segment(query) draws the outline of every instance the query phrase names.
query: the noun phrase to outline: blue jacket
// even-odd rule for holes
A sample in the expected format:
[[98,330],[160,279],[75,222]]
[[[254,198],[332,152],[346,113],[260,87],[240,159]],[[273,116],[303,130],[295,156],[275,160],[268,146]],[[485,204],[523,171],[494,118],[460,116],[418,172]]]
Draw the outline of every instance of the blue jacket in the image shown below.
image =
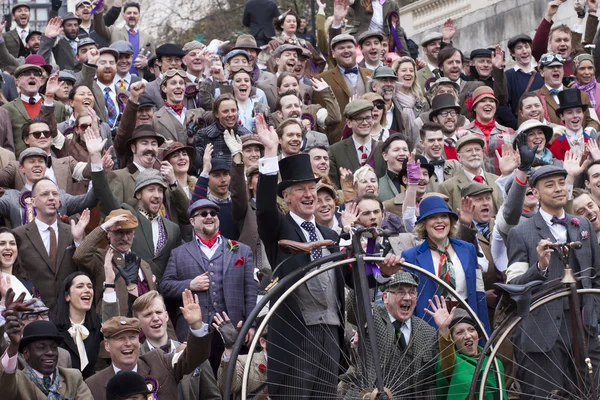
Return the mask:
[[[470,243],[463,241],[450,238],[450,242],[462,265],[465,275],[467,283],[467,303],[474,310],[484,326],[487,333],[491,335],[485,292],[480,292],[476,291],[476,273],[478,266],[475,247]],[[415,272],[420,278],[416,308],[413,315],[423,319],[435,328],[437,328],[432,318],[424,312],[424,309],[429,307],[428,300],[433,298],[437,291],[438,285],[433,281],[422,274]],[[416,246],[402,252],[402,256],[406,262],[417,265],[435,275],[435,270],[430,249],[428,244],[425,240],[420,246]]]

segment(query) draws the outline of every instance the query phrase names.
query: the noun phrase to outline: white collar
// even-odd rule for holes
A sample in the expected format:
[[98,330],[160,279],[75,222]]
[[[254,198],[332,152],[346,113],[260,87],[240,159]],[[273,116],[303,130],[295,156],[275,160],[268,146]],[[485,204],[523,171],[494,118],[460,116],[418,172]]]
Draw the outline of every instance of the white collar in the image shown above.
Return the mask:
[[[112,366],[114,370],[115,374],[115,375],[119,373],[121,370],[121,369],[117,367],[113,362],[112,365]],[[137,372],[138,370],[138,366],[136,362],[136,365],[134,367],[133,372]]]
[[289,213],[290,215],[297,224],[297,225],[301,227],[302,223],[305,222],[312,222],[316,229],[316,221],[314,215],[312,215],[310,221],[307,221],[303,219],[291,211]]
[[[175,353],[176,351],[176,347],[173,341],[174,340],[168,339],[170,345],[170,349],[169,354],[171,353]],[[150,350],[151,351],[155,349],[156,349],[156,347],[152,345],[150,341],[147,340],[147,343]]]
[[135,30],[134,31],[135,34],[136,32],[137,34],[138,30],[137,26],[133,28],[131,28],[127,26],[125,26],[125,30],[126,28],[127,32],[130,32],[131,29]]
[[36,218],[34,220],[37,226],[39,231],[42,232],[48,230],[49,227],[52,227],[54,229],[55,233],[58,233],[58,220],[54,220],[56,221],[51,225],[49,225],[43,222]]
[[[555,89],[561,91],[564,90],[564,87],[561,83],[561,86],[557,89]],[[545,84],[545,85],[548,90],[549,91],[553,89],[553,87],[552,89],[549,85]]]
[[[554,216],[546,212],[540,207],[539,210],[539,212],[542,217],[548,226],[553,226],[553,224],[551,221],[553,217]],[[565,212],[563,209],[560,217],[558,218],[564,218],[565,216]]]
[[529,71],[525,71],[519,64],[515,64],[513,68],[515,72],[518,72],[520,70],[527,74],[529,74],[536,71],[534,69],[536,65],[536,64],[533,58],[533,56],[529,66]]
[[36,96],[29,96],[22,94],[21,93],[20,97],[24,103],[29,103],[29,99],[31,98],[35,99],[36,103],[41,99],[41,95],[39,94],[34,95]]
[[[412,322],[411,324],[412,317],[410,318],[404,322],[403,330],[405,326],[408,330],[412,330]],[[397,320],[392,316],[392,314],[388,312],[388,315],[392,324]]]
[[370,154],[371,151],[372,139],[363,145],[357,141],[354,137],[354,135],[352,135],[352,139],[354,143],[356,150],[360,152],[359,147],[364,146],[365,152],[369,154]]
[[375,69],[383,65],[384,64],[380,61],[377,65],[372,65],[367,62],[365,58],[365,64],[366,68],[374,70]]
[[116,96],[116,88],[114,82],[112,84],[108,85],[106,85],[97,80],[96,81],[96,82],[100,88],[103,94],[104,94],[104,90],[107,86]]
[[480,168],[479,173],[478,175],[475,175],[468,171],[463,169],[464,172],[467,177],[470,181],[473,181],[475,176],[482,176],[484,179],[485,182],[486,180],[484,172],[482,168]]
[[138,163],[135,161],[133,161],[134,166],[135,165],[139,172],[143,172],[144,170],[149,169],[142,166]]
[[434,70],[437,69],[439,70],[440,69],[436,66],[427,62],[427,66],[432,73],[433,73]]

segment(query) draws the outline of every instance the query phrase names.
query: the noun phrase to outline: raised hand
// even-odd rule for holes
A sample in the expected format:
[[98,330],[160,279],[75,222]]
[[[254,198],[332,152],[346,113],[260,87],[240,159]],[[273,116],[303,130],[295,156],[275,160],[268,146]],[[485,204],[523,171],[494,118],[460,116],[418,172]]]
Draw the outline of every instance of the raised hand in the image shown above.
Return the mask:
[[518,169],[522,171],[529,171],[533,165],[539,145],[535,145],[532,149],[527,144],[527,138],[525,133],[521,133],[521,134],[517,136],[516,140],[518,151],[519,149],[520,163]]
[[59,71],[56,72],[52,74],[51,74],[47,81],[46,88],[46,94],[54,96],[58,90],[62,87],[64,87],[65,82],[60,82],[58,81],[59,75]]
[[214,147],[212,143],[208,143],[205,148],[204,150],[203,157],[203,167],[202,174],[205,175],[209,175],[212,168],[212,161],[211,163],[213,150]]
[[183,306],[179,308],[184,318],[189,324],[191,329],[196,330],[200,329],[203,325],[201,308],[198,300],[198,296],[192,293],[189,289],[185,289],[182,295]]
[[426,62],[420,58],[417,58],[416,61],[417,70],[421,70],[421,69],[425,68],[426,64]]
[[453,307],[451,311],[448,312],[445,299],[442,295],[441,299],[436,295],[434,295],[434,302],[430,299],[428,300],[430,309],[426,308],[424,311],[428,314],[434,318],[434,321],[438,327],[439,333],[442,337],[446,338],[450,338],[450,331],[449,327],[454,317],[456,307]]
[[495,68],[499,69],[503,69],[504,55],[504,53],[500,45],[496,45],[494,50],[493,52],[492,63]]
[[222,337],[225,349],[232,349],[236,341],[242,326],[242,321],[238,322],[237,326],[234,326],[227,314],[228,313],[223,312],[222,315],[217,312],[213,318],[215,322],[212,325],[214,329],[218,331],[221,336]]
[[567,172],[569,176],[574,178],[583,173],[583,172],[589,163],[589,161],[582,162],[583,158],[583,153],[576,149],[566,150],[565,157],[563,163],[563,167]]
[[519,165],[520,160],[519,153],[513,149],[512,145],[505,142],[502,146],[502,155],[496,148],[496,156],[499,162],[499,166],[502,176],[506,176],[512,174]]
[[135,103],[139,104],[139,96],[144,92],[146,87],[146,83],[143,81],[139,81],[130,85],[129,89],[130,95],[130,99]]
[[557,13],[559,6],[563,4],[563,0],[552,0],[548,5],[547,12],[545,18],[548,22],[551,22],[555,14]]
[[472,199],[469,196],[461,198],[461,204],[458,210],[459,221],[464,225],[470,227],[472,223],[474,216],[475,205]]
[[127,216],[123,215],[120,215],[113,218],[106,220],[101,226],[102,229],[107,232],[113,232],[118,230],[121,229],[120,224],[122,222],[124,222],[128,220]]
[[59,36],[63,32],[62,21],[63,23],[62,18],[58,17],[53,17],[48,23],[45,29],[44,34],[47,38],[53,39]]
[[333,17],[333,24],[337,26],[342,24],[345,19],[349,9],[349,4],[348,0],[334,0]]
[[114,162],[112,158],[112,156],[113,146],[111,146],[105,153],[102,157],[102,165],[104,170],[108,173],[112,171],[114,167]]
[[100,137],[99,120],[95,111],[94,108],[89,105],[88,105],[84,107],[86,111],[91,118],[91,126],[95,134],[99,137]]
[[318,8],[318,13],[324,14],[324,13],[326,6],[325,2],[320,0],[317,0]]
[[[105,277],[104,282],[108,284],[114,284],[115,280],[115,274],[112,262],[114,254],[114,249],[110,246],[108,246],[104,261],[104,269]],[[106,290],[113,289],[111,288],[106,288]],[[115,219],[117,218],[112,218]]]
[[238,154],[242,154],[242,142],[240,137],[236,135],[233,130],[224,130],[224,140],[232,155],[232,157]]
[[341,212],[341,218],[342,226],[345,227],[349,226],[352,227],[358,219],[359,212],[357,204],[354,202],[350,202],[352,203],[347,203],[345,209]]
[[73,220],[70,221],[71,229],[71,233],[75,242],[80,243],[84,240],[85,236],[85,230],[90,221],[90,213],[89,209],[85,209],[82,213],[77,223]]
[[383,275],[390,276],[394,275],[395,273],[403,269],[401,264],[404,263],[405,260],[399,256],[391,253],[388,253],[385,257],[383,262],[377,262],[378,267]]
[[173,166],[167,161],[162,161],[161,164],[160,169],[160,173],[162,174],[166,181],[168,185],[172,185],[176,182],[176,178],[174,172]]
[[92,154],[100,156],[101,152],[105,145],[107,139],[102,140],[97,133],[96,134],[90,126],[84,133],[84,139],[88,152],[91,156]]
[[88,51],[88,64],[95,65],[97,65],[98,60],[100,55],[98,49],[94,48],[93,48]]
[[407,162],[407,176],[409,184],[418,184],[420,177],[421,172],[420,171],[420,160],[415,161],[415,152],[410,152]]
[[311,78],[311,83],[314,91],[320,92],[328,88],[329,86],[325,80],[324,82],[324,79],[315,78]]
[[265,152],[264,156],[267,158],[277,156],[277,150],[279,143],[279,139],[277,134],[275,130],[272,126],[268,126],[263,115],[258,113],[255,120],[256,128],[256,132],[260,138],[262,142],[265,147]]
[[598,147],[598,143],[594,140],[589,140],[586,144],[587,149],[589,153],[589,154],[593,161],[600,159],[600,148]]
[[447,43],[451,42],[457,30],[453,20],[450,18],[446,20],[442,28],[442,41]]

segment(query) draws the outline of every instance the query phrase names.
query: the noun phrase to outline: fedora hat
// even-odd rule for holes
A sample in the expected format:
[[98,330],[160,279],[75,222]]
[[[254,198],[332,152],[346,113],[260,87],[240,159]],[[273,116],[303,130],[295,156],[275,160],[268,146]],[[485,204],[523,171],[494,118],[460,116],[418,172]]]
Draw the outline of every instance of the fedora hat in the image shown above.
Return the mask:
[[588,109],[588,105],[583,103],[581,99],[581,90],[573,88],[571,89],[565,89],[558,93],[558,99],[560,106],[556,111],[556,115],[559,117],[565,110],[578,107],[582,108],[584,112]]
[[281,182],[278,183],[277,192],[279,196],[283,198],[283,191],[294,184],[311,181],[317,183],[320,181],[321,177],[315,178],[312,168],[309,154],[304,153],[286,157],[279,161],[279,167],[281,178]]
[[430,121],[433,121],[433,117],[437,116],[441,111],[449,109],[454,109],[459,115],[461,108],[456,102],[455,98],[452,94],[446,93],[442,93],[444,94],[440,94],[433,98],[432,103],[432,110],[430,111],[429,118]]
[[53,340],[60,345],[63,341],[63,337],[58,332],[57,327],[50,321],[38,320],[27,324],[23,330],[22,337],[19,344],[19,353],[30,343],[40,340]]
[[126,148],[129,149],[131,144],[133,144],[137,139],[144,138],[157,138],[159,148],[165,141],[164,136],[157,134],[152,125],[146,124],[142,124],[144,125],[139,125],[135,128],[131,137],[126,143]]
[[438,196],[432,196],[426,198],[422,200],[419,206],[420,214],[416,222],[419,223],[423,221],[430,216],[437,214],[448,214],[452,218],[458,221],[458,215],[449,209],[447,204],[444,199]]
[[257,43],[255,38],[251,35],[247,34],[243,34],[238,37],[236,41],[235,45],[232,50],[239,49],[253,49],[259,52],[261,51],[260,47],[257,46]]

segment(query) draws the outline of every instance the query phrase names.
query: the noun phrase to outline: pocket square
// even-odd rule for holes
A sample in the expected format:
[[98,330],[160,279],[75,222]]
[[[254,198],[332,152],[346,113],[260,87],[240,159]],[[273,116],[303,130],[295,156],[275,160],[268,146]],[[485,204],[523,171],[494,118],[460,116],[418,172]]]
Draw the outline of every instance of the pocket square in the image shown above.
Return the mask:
[[242,266],[244,265],[244,261],[245,261],[244,257],[241,257],[237,259],[234,265],[235,266]]

